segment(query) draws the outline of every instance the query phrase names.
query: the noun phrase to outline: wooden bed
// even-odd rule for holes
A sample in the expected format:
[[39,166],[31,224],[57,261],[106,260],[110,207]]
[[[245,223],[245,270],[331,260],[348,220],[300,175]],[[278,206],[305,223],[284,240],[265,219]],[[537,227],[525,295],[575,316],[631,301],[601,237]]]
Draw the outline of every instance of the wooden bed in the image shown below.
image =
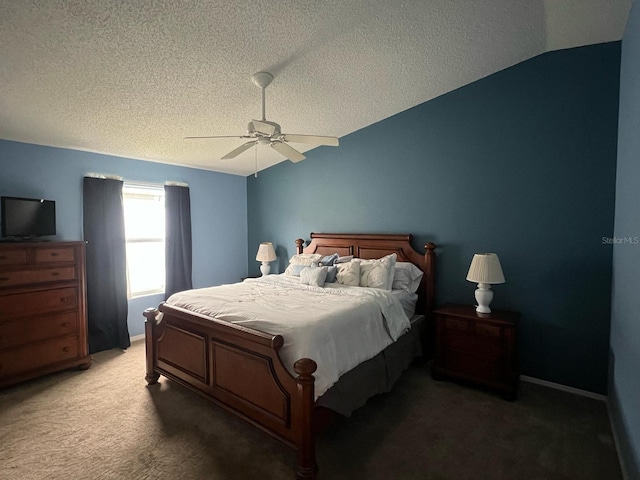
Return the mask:
[[[282,363],[278,352],[284,342],[283,337],[229,323],[162,303],[158,308],[150,308],[145,311],[146,361],[146,380],[149,385],[157,384],[160,374],[190,389],[297,450],[297,479],[315,479],[317,474],[315,455],[314,418],[314,376],[317,366],[313,359],[301,358],[292,366],[298,376],[292,376]],[[416,312],[429,317],[434,305],[435,244],[425,244],[425,254],[418,253],[411,245],[411,235],[361,234],[311,234],[310,244],[305,247],[302,239],[296,240],[296,253],[310,253],[350,255],[365,259],[375,259],[396,252],[398,261],[412,262],[425,272],[418,293]]]

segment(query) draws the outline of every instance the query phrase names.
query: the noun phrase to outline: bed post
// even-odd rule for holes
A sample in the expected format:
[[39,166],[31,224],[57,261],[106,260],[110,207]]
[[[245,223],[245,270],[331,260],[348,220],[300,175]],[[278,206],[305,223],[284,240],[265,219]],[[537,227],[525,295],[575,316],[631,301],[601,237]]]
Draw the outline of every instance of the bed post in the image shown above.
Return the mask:
[[435,307],[435,254],[436,244],[430,242],[425,245],[425,274],[427,279],[425,287],[426,288],[425,307],[425,313],[428,318],[431,314]]
[[304,239],[297,239],[295,240],[296,246],[296,253],[298,254],[302,254],[303,252]]
[[155,356],[154,329],[156,325],[156,319],[159,312],[157,308],[147,308],[143,314],[146,318],[145,323],[145,335],[146,357],[146,372],[145,379],[150,386],[158,383],[159,375],[155,370]]
[[317,466],[315,456],[315,436],[313,430],[313,415],[315,398],[314,389],[314,383],[315,379],[313,375],[317,368],[317,364],[314,360],[307,358],[303,358],[295,362],[293,369],[299,375],[296,377],[297,389],[301,403],[301,427],[299,433],[299,438],[297,443],[298,451],[298,466],[296,474],[297,480],[316,480]]

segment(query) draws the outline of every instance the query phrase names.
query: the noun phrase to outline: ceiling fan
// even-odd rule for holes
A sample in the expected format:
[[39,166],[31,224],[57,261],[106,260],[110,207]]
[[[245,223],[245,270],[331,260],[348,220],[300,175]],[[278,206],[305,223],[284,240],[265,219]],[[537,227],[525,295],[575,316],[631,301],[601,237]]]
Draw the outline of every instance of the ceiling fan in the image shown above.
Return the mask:
[[188,139],[229,138],[251,139],[220,158],[229,159],[234,158],[255,145],[267,145],[275,150],[285,157],[293,162],[298,162],[306,158],[302,153],[290,146],[287,142],[311,144],[315,145],[338,146],[340,141],[335,137],[310,135],[290,134],[282,133],[280,125],[274,122],[265,120],[265,89],[273,81],[273,75],[267,72],[258,72],[251,76],[252,82],[262,90],[262,119],[249,122],[246,135],[218,136],[196,136],[184,137]]

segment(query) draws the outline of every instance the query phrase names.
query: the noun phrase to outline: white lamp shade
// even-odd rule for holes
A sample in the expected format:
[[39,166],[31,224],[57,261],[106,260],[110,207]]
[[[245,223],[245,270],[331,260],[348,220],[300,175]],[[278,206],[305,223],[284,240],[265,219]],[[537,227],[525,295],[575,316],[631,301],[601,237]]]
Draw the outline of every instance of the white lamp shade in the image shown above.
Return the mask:
[[467,275],[466,280],[477,283],[490,284],[496,284],[505,283],[505,280],[498,256],[494,253],[480,253],[474,255]]
[[256,257],[256,261],[269,262],[276,260],[276,254],[273,246],[271,242],[264,242],[259,245],[259,248]]

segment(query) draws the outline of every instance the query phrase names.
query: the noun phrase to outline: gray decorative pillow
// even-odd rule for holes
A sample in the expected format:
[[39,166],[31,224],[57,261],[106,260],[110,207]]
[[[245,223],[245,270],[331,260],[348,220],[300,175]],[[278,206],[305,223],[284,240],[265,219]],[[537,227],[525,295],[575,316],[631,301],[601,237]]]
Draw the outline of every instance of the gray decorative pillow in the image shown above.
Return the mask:
[[338,253],[334,253],[334,254],[323,257],[320,261],[320,265],[326,266],[330,266],[334,264],[335,262],[339,257]]
[[312,286],[323,287],[327,276],[328,268],[326,267],[305,267],[300,273],[300,283]]
[[327,274],[327,276],[325,280],[325,283],[335,283],[336,281],[337,270],[337,266],[333,266],[325,267],[328,269]]

